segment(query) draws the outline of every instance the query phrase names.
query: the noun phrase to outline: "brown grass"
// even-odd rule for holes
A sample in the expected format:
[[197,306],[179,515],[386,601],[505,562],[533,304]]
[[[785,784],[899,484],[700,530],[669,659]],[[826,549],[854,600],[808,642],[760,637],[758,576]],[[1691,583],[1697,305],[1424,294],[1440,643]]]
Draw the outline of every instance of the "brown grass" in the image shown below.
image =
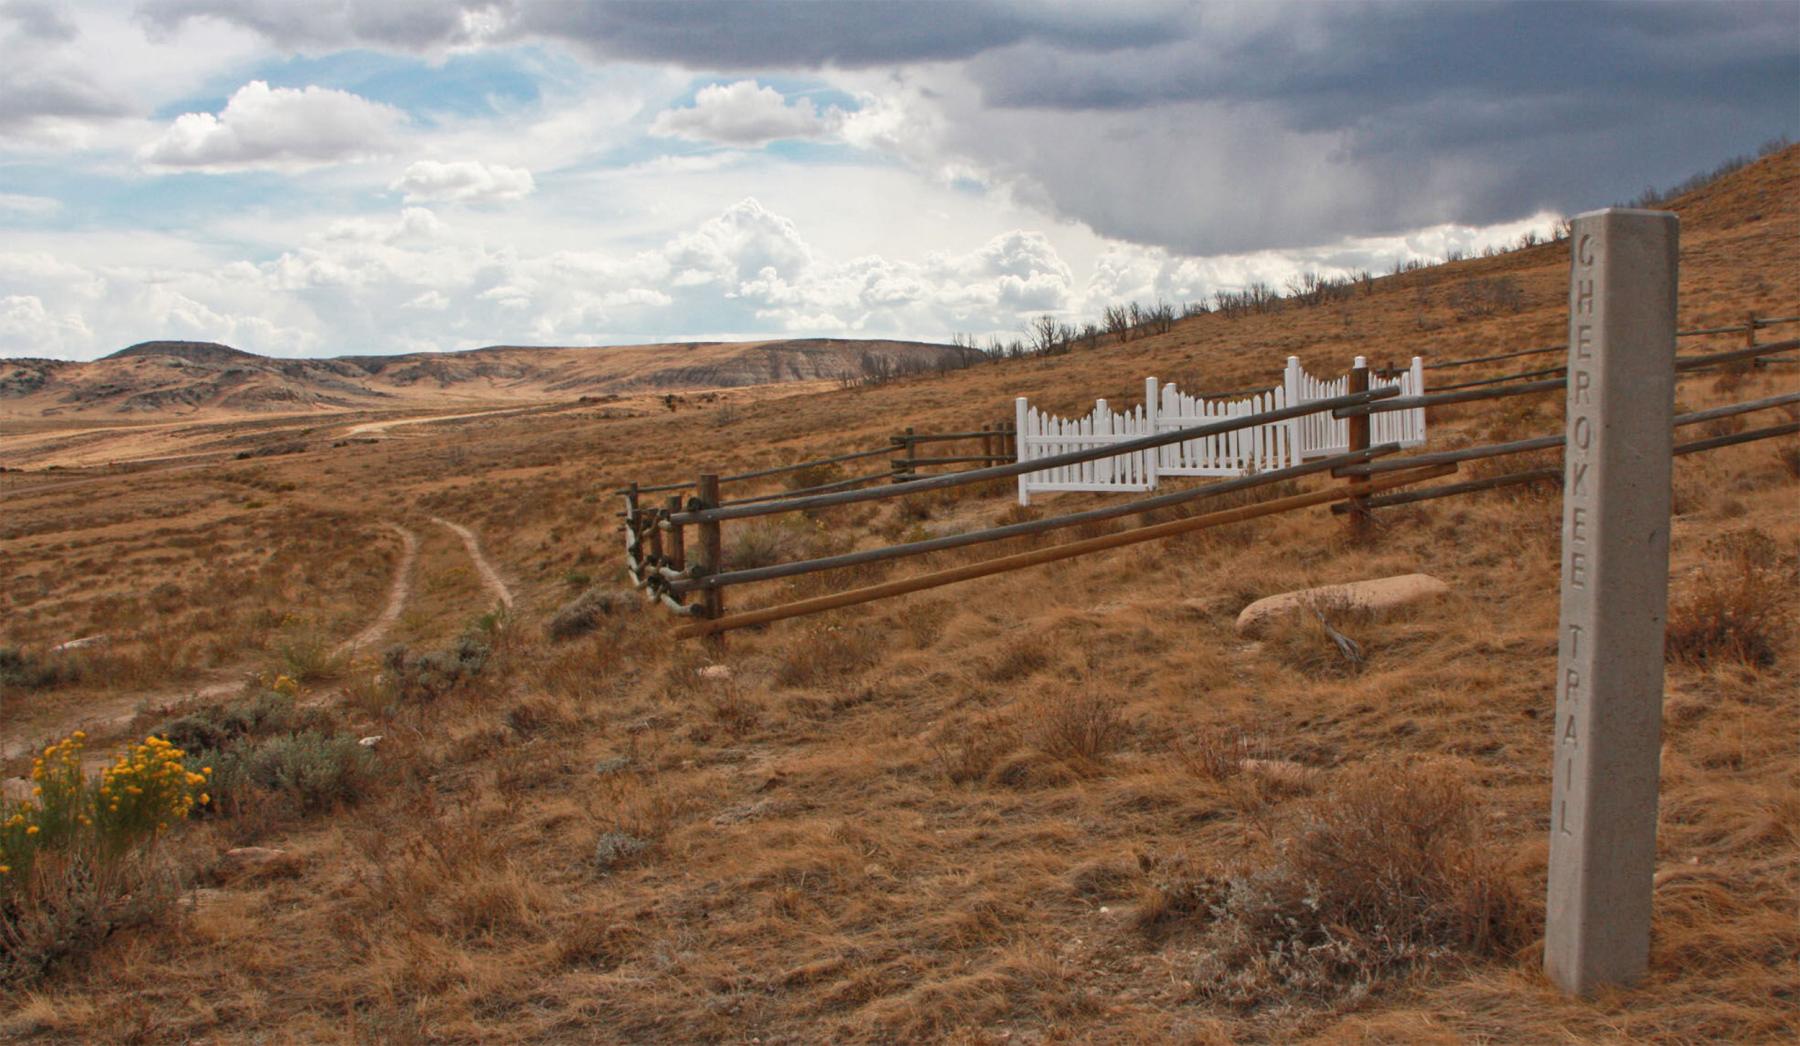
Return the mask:
[[[725,442],[701,405],[635,414],[597,405],[389,430],[381,440],[183,471],[6,474],[0,642],[32,653],[95,630],[118,634],[119,668],[0,702],[7,742],[86,716],[184,703],[195,682],[265,670],[288,613],[339,641],[365,626],[384,599],[399,544],[380,523],[409,524],[421,541],[414,593],[394,637],[417,654],[446,650],[490,603],[458,540],[419,517],[435,513],[473,528],[520,598],[483,671],[427,701],[401,701],[370,654],[301,693],[375,746],[385,771],[352,806],[213,819],[184,830],[204,854],[251,842],[287,851],[283,875],[234,879],[183,902],[181,918],[120,930],[28,991],[5,989],[0,1037],[13,1041],[1340,1041],[1788,1041],[1800,1034],[1791,999],[1800,823],[1795,629],[1762,626],[1773,668],[1722,655],[1669,662],[1651,976],[1641,988],[1581,1002],[1548,989],[1533,946],[1544,873],[1560,511],[1555,486],[1422,503],[1359,544],[1325,511],[1295,514],[733,634],[724,650],[667,641],[668,615],[631,594],[584,633],[551,643],[542,630],[578,574],[618,586],[617,485],[747,470],[881,443],[897,424],[945,432],[991,421],[1018,395],[1075,405],[1146,372],[1237,388],[1264,381],[1290,351],[1322,373],[1358,353],[1477,355],[1555,339],[1566,329],[1566,244],[1374,280],[1368,293],[1315,308],[1183,321],[1165,335],[855,390],[779,390],[739,402]],[[1683,203],[1683,326],[1789,313],[1800,299],[1795,153],[1746,169],[1738,188]],[[1679,459],[1684,508],[1672,532],[1673,605],[1738,576],[1728,532],[1765,534],[1755,565],[1792,591],[1800,540],[1782,445],[1754,444]],[[1259,647],[1236,637],[1232,619],[1248,600],[1302,586],[1417,571],[1443,577],[1454,596],[1419,611],[1331,622],[1366,654],[1354,672],[1315,620]],[[1021,512],[1004,489],[819,516],[780,554],[805,555],[1104,504],[1104,496],[1060,496]],[[1462,406],[1434,422],[1434,447],[1556,432],[1555,398]],[[1457,321],[1448,291],[1454,280],[1514,278],[1524,307]],[[746,610],[879,575],[876,571],[732,588],[727,605]],[[894,575],[1032,546],[1020,540],[888,567]],[[1731,398],[1775,395],[1792,373],[1750,373]],[[1681,382],[1685,407],[1722,403],[1709,380]],[[729,497],[780,489],[774,480],[726,488]]]

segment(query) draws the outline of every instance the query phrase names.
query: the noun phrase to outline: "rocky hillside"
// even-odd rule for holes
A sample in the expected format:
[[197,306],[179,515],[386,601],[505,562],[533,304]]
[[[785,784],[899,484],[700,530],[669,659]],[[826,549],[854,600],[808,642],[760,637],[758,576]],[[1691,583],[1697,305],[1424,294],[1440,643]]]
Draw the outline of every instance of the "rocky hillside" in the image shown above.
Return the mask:
[[26,359],[0,361],[0,414],[19,418],[82,414],[148,416],[205,412],[260,413],[405,407],[420,401],[464,400],[483,403],[570,398],[582,395],[733,387],[791,381],[835,380],[876,370],[905,371],[934,369],[962,361],[971,350],[920,342],[811,339],[757,342],[669,344],[612,348],[496,346],[456,353],[276,360],[215,343],[171,341],[142,342],[93,362]]

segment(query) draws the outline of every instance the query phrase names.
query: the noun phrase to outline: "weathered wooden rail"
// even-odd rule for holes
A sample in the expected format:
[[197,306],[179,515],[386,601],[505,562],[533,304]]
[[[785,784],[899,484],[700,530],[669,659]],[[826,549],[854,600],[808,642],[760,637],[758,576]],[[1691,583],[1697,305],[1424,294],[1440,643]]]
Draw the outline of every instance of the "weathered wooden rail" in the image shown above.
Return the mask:
[[[1385,413],[1565,390],[1568,382],[1561,367],[1469,382],[1421,395],[1404,396],[1396,385],[1371,389],[1371,368],[1353,367],[1339,396],[1112,442],[1033,460],[1015,461],[1017,432],[1003,423],[965,432],[921,433],[911,430],[890,438],[887,447],[728,476],[706,473],[691,482],[624,488],[627,569],[637,587],[689,620],[674,635],[719,640],[731,630],[807,615],[1218,526],[1325,504],[1365,530],[1378,509],[1520,485],[1561,480],[1561,468],[1541,467],[1417,489],[1400,489],[1453,473],[1465,462],[1561,448],[1561,434],[1402,456],[1398,442],[1371,445],[1372,418]],[[722,527],[729,522],[911,496],[1082,464],[1309,416],[1339,419],[1348,424],[1347,448],[1326,458],[1107,506],[961,533],[779,564],[733,569],[723,559]],[[889,562],[1191,505],[1212,498],[1319,474],[1340,478],[1343,485],[1007,555],[826,595],[735,613],[726,610],[724,592],[733,587]],[[888,471],[726,502],[719,495],[720,485],[882,455],[890,455]],[[1752,319],[1746,326],[1680,332],[1683,336],[1746,332],[1749,346],[1676,358],[1678,377],[1800,350],[1800,339],[1754,345],[1756,330],[1800,319]],[[1786,393],[1675,415],[1673,429],[1800,404],[1800,393]],[[1800,421],[1791,421],[1671,445],[1676,456],[1800,433]],[[980,453],[920,455],[919,447],[975,440]],[[648,493],[686,490],[653,509],[643,498]],[[921,467],[979,465],[981,467],[925,475]],[[1484,363],[1539,351],[1473,360]]]

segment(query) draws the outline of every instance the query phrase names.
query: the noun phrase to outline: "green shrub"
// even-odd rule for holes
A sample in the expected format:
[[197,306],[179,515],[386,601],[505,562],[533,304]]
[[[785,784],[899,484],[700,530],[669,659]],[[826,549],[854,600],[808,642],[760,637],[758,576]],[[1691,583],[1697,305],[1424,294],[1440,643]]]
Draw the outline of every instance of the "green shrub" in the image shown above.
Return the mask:
[[435,700],[449,693],[462,683],[480,674],[492,653],[490,646],[475,636],[465,635],[445,650],[414,656],[402,644],[391,647],[384,655],[383,662],[396,695],[400,700],[421,702]]
[[309,730],[201,754],[212,767],[211,786],[215,805],[222,813],[237,813],[256,802],[262,793],[268,793],[295,814],[309,814],[352,804],[367,794],[378,773],[376,756],[353,737]]
[[36,655],[16,647],[0,647],[0,689],[37,690],[50,689],[77,681],[82,674],[79,663],[67,657]]
[[559,609],[546,624],[546,632],[552,639],[565,640],[593,632],[599,625],[601,619],[635,602],[629,596],[606,589],[594,588],[586,591]]

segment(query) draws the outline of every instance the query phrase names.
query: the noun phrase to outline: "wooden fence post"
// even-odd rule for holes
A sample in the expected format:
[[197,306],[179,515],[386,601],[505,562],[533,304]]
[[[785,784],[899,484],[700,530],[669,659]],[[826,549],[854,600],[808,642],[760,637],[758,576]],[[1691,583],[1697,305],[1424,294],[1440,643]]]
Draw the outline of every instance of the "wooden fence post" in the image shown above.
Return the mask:
[[910,426],[905,429],[906,441],[906,459],[905,474],[907,479],[912,479],[917,475],[915,461],[917,453],[916,448],[917,444],[913,438],[914,434],[914,428]]
[[[1368,449],[1370,444],[1371,414],[1359,413],[1348,419],[1347,432],[1348,453]],[[1348,503],[1348,516],[1354,533],[1360,537],[1366,536],[1372,522],[1366,496],[1355,496]],[[1352,367],[1349,373],[1346,392],[1351,394],[1367,392],[1369,385],[1369,373],[1366,366]],[[1366,486],[1366,481],[1353,477],[1351,485],[1353,490]]]
[[[698,551],[699,566],[703,575],[719,573],[723,569],[721,524],[717,521],[699,523],[700,547]],[[698,477],[697,487],[699,506],[701,511],[718,507],[720,499],[718,474],[704,473]],[[724,614],[723,592],[717,588],[707,588],[702,591],[702,615],[709,620],[717,619]],[[711,638],[715,643],[715,649],[720,651],[724,649],[723,633],[716,633]]]
[[[686,565],[684,532],[682,524],[672,522],[666,546],[666,554],[670,567],[678,572],[685,570]],[[668,512],[672,515],[682,511],[684,499],[679,495],[671,495],[667,501]]]
[[638,495],[639,484],[635,480],[628,485],[624,496],[626,504],[625,514],[626,541],[628,568],[636,575],[641,572],[642,554],[638,525]]

